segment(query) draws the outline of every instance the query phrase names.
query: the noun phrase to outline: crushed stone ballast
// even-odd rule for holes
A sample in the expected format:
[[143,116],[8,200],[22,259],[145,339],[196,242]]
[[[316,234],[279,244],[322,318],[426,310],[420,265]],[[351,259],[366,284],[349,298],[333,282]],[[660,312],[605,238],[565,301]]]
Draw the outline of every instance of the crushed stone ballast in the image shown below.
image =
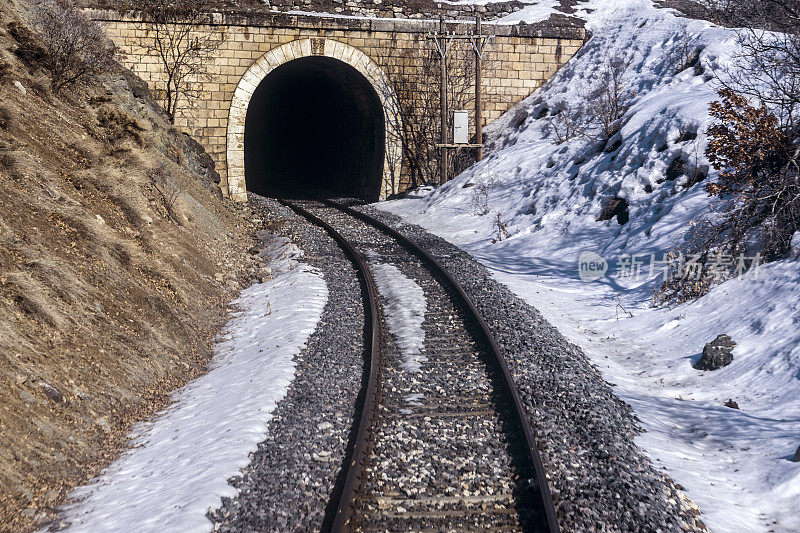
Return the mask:
[[[478,325],[465,320],[463,304],[440,276],[432,275],[425,263],[388,236],[338,210],[314,202],[306,207],[332,225],[376,266],[385,266],[424,293],[423,342],[399,343],[392,335],[382,334],[381,385],[376,419],[361,475],[355,479],[347,527],[362,530],[418,528],[498,527],[502,529],[543,529],[547,512],[530,505],[538,496],[527,481],[536,478],[533,465],[521,466],[520,449],[526,438],[513,421],[514,409],[506,396],[497,393],[498,368],[491,365]],[[580,350],[566,341],[537,312],[493,280],[483,267],[452,245],[416,227],[405,226],[400,229],[445,267],[472,300],[499,347],[518,390],[524,413],[534,429],[559,526],[565,530],[702,530],[702,525],[672,483],[654,469],[632,442],[639,429],[627,405],[618,400]],[[365,362],[363,356],[365,319],[362,295],[352,264],[326,232],[276,202],[253,196],[250,203],[307,252],[307,259],[325,275],[331,302],[347,302],[344,306],[328,305],[318,329],[298,359],[298,376],[269,426],[269,436],[242,477],[234,480],[241,493],[209,515],[221,531],[264,529],[327,530],[334,524],[347,476],[351,448],[358,426],[358,392],[364,390]],[[354,208],[398,227],[398,219],[364,206]],[[411,366],[403,345],[415,345],[419,352]],[[379,290],[379,306],[389,309],[384,292]]]
[[[395,530],[484,528],[505,530],[558,531],[558,527],[533,436],[518,395],[490,333],[461,287],[432,257],[386,226],[342,205],[329,201],[294,203],[293,208],[314,222],[323,225],[337,240],[349,243],[376,262],[385,261],[420,286],[429,305],[425,311],[424,334],[432,342],[422,347],[417,369],[407,367],[398,347],[405,339],[379,343],[380,352],[368,358],[378,375],[370,377],[351,461],[345,465],[345,481],[332,530]],[[357,259],[359,270],[370,270],[365,261]]]

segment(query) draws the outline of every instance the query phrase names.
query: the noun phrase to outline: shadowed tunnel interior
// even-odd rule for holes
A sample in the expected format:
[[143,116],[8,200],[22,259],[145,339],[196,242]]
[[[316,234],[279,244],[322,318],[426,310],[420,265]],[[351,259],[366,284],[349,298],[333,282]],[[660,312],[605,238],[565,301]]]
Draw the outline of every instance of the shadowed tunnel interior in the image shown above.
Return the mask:
[[289,61],[268,74],[254,92],[247,111],[245,127],[245,179],[248,190],[266,196],[289,197],[330,196],[352,196],[375,202],[379,198],[384,158],[384,121],[383,110],[377,94],[367,79],[350,65],[332,58],[312,56]]

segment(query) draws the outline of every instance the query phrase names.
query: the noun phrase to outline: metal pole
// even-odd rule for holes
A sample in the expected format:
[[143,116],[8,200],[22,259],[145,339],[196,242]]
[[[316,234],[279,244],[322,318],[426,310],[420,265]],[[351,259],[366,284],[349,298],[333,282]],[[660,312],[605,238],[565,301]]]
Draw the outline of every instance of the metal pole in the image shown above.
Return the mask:
[[[447,99],[447,71],[446,56],[447,44],[445,32],[446,28],[443,16],[440,16],[439,32],[442,39],[443,37],[441,58],[440,89],[441,135],[440,136],[441,144],[444,145],[448,144],[447,119],[447,110],[448,106]],[[440,186],[448,181],[448,154],[447,149],[443,145],[441,149],[440,166]]]
[[[475,143],[480,145],[477,149],[477,161],[483,160],[482,133],[482,112],[481,89],[482,82],[481,75],[481,54],[476,47],[475,52],[475,124],[476,139]],[[482,33],[481,24],[481,13],[476,8],[476,33],[479,46]]]

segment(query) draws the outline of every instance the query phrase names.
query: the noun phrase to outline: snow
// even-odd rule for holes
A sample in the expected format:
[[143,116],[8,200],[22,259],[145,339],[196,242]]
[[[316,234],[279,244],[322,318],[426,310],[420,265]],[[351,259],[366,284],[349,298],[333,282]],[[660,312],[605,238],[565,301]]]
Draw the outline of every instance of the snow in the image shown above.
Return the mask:
[[[650,272],[651,253],[658,259],[685,240],[693,222],[709,211],[711,204],[702,182],[691,186],[686,176],[664,182],[665,171],[676,156],[716,179],[705,157],[708,103],[716,98],[716,85],[709,73],[729,66],[736,46],[736,32],[704,22],[679,17],[644,0],[592,0],[576,6],[593,35],[584,48],[543,87],[520,105],[529,115],[517,129],[513,124],[516,108],[486,129],[494,146],[487,158],[438,190],[419,192],[405,199],[375,204],[456,244],[487,266],[497,279],[535,307],[571,341],[581,346],[622,398],[634,408],[646,430],[636,443],[701,506],[705,523],[714,531],[800,531],[800,464],[789,461],[800,443],[800,260],[788,259],[761,266],[758,271],[723,283],[698,300],[670,308],[653,308],[652,296],[661,279],[657,268]],[[632,104],[622,120],[619,149],[609,154],[594,140],[579,138],[557,145],[546,118],[538,119],[543,109],[578,109],[590,94],[607,61],[618,57],[630,62],[623,79],[633,94]],[[724,332],[736,341],[733,364],[712,373],[692,369],[705,344]],[[605,259],[609,271],[592,282],[581,281],[577,259],[589,251]],[[630,222],[596,221],[607,202],[616,196],[629,202]],[[701,72],[683,66],[681,50],[700,51]],[[636,256],[642,265],[640,277],[625,267],[626,256]],[[736,400],[741,411],[723,406],[728,399]],[[508,237],[497,226],[498,215],[508,231]]]
[[[552,15],[559,12],[555,9],[560,6],[562,0],[521,0],[524,7],[503,17],[493,20],[484,22],[485,25],[514,25],[522,22],[530,24],[545,21]],[[287,10],[287,14],[293,15],[326,18],[331,18],[361,20],[393,21],[438,22],[439,19],[382,17],[373,17],[358,15],[347,15],[345,14],[298,10]],[[485,5],[506,0],[456,0],[454,1],[444,1],[443,4],[458,5]],[[446,19],[447,22],[464,22],[464,20],[452,19]]]
[[132,436],[135,446],[112,464],[92,483],[75,491],[72,496],[79,500],[66,511],[65,521],[71,522],[70,531],[159,531],[210,531],[214,526],[205,516],[208,511],[219,506],[223,497],[234,497],[237,492],[227,481],[249,463],[249,455],[265,437],[268,422],[278,401],[283,398],[294,374],[293,356],[299,352],[315,329],[327,299],[327,288],[321,276],[310,267],[293,260],[300,252],[285,240],[275,238],[264,252],[278,258],[272,263],[273,279],[244,289],[235,304],[240,311],[227,324],[225,332],[217,342],[209,371],[174,394],[174,403],[154,420],[137,427]]
[[[424,346],[425,334],[422,326],[427,305],[423,289],[413,280],[404,275],[398,268],[390,264],[380,262],[380,257],[377,253],[369,254],[371,267],[378,290],[385,301],[384,311],[387,324],[401,350],[403,361],[401,367],[408,371],[417,372],[421,370],[421,364],[428,359],[420,353]],[[413,403],[418,398],[412,398],[408,400]]]
[[[523,22],[530,24],[545,21],[553,14],[557,12],[555,8],[560,6],[562,0],[523,0],[524,7],[492,22],[496,24],[507,24],[511,25]],[[455,1],[445,1],[444,4],[461,5],[485,5],[498,2],[504,0],[457,0]]]

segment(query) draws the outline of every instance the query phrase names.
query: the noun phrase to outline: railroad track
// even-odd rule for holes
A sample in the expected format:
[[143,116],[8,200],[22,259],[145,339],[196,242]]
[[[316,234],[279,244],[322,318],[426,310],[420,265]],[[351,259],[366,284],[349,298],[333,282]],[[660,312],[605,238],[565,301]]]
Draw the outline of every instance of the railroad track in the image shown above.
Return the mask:
[[[505,361],[485,322],[463,289],[432,256],[394,229],[354,209],[332,201],[280,201],[326,231],[335,239],[352,261],[361,280],[366,319],[364,336],[367,373],[357,403],[358,417],[323,526],[326,531],[559,531],[554,509],[528,417]],[[425,344],[420,370],[413,371],[403,366],[396,340],[386,330],[381,298],[369,263],[364,259],[368,253],[373,263],[390,263],[422,288],[427,304],[423,325]]]

